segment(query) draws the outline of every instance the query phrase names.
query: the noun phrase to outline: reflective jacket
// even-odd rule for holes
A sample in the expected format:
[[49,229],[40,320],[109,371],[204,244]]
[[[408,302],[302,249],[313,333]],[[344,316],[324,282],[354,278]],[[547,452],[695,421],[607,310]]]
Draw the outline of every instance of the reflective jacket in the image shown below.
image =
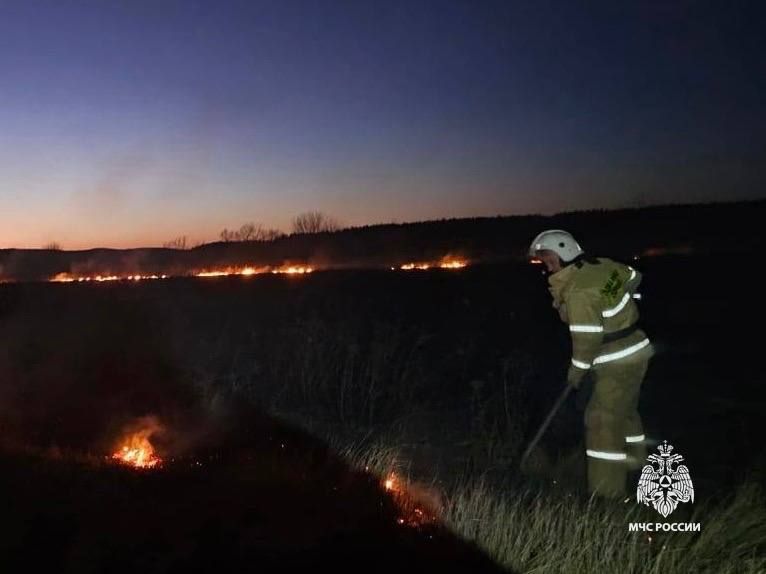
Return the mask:
[[572,339],[572,363],[575,367],[586,370],[594,366],[624,359],[651,345],[643,331],[637,328],[639,313],[634,296],[642,278],[641,274],[631,267],[605,258],[599,258],[597,263],[590,263],[584,260],[571,264],[548,278],[554,307],[559,311],[561,319],[569,325]]

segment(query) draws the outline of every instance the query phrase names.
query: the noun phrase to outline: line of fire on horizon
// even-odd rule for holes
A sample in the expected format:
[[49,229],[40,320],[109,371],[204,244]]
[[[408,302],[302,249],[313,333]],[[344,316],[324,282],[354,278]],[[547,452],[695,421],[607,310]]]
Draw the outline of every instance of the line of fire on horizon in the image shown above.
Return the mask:
[[[303,264],[291,264],[276,267],[270,266],[230,266],[222,268],[204,269],[191,272],[185,275],[152,274],[148,275],[137,274],[127,275],[106,274],[86,275],[80,275],[69,273],[60,273],[49,279],[50,282],[63,283],[84,283],[91,282],[96,283],[121,281],[126,282],[133,282],[153,280],[162,280],[174,277],[190,277],[208,278],[234,276],[253,276],[267,274],[305,275],[320,269],[313,265]],[[456,270],[465,268],[470,265],[466,259],[445,258],[437,261],[427,262],[411,262],[391,267],[390,270],[415,271],[422,271],[436,269]]]

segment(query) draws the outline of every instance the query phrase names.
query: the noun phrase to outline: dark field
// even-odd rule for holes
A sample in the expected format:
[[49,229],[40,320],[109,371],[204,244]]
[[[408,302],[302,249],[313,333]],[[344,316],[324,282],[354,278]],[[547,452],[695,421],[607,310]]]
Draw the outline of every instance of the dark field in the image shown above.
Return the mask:
[[[583,489],[582,426],[577,397],[571,400],[546,435],[532,476],[518,472],[518,457],[562,386],[568,359],[568,333],[551,308],[545,280],[536,266],[490,265],[455,271],[404,272],[362,271],[317,272],[305,277],[268,276],[170,280],[136,284],[11,284],[0,287],[0,424],[4,452],[0,474],[1,560],[45,566],[50,571],[126,571],[253,570],[321,564],[344,570],[381,571],[399,567],[470,570],[490,568],[481,553],[436,525],[412,527],[397,525],[397,509],[374,476],[354,470],[319,439],[362,448],[387,441],[397,447],[399,471],[448,491],[467,476],[483,476],[501,489],[528,487],[569,494]],[[632,263],[643,272],[642,324],[657,349],[643,390],[641,408],[649,438],[668,441],[686,457],[699,501],[718,499],[743,482],[763,484],[766,471],[761,424],[766,398],[759,370],[758,308],[743,291],[746,258],[646,258]],[[168,462],[163,470],[134,472],[104,462],[125,426],[150,414],[164,426],[154,445]]]

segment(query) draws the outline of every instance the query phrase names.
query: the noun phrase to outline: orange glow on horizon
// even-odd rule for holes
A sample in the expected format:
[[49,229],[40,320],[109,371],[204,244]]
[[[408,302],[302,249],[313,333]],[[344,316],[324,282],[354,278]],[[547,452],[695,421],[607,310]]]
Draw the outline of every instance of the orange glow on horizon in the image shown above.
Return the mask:
[[469,262],[465,260],[456,258],[446,257],[437,262],[413,262],[401,265],[398,269],[407,271],[414,270],[428,270],[432,268],[447,269],[453,270],[458,269],[462,269],[468,266]]
[[232,267],[222,269],[197,272],[193,276],[200,277],[211,277],[234,276],[238,275],[243,276],[250,276],[269,273],[274,274],[287,274],[291,275],[312,273],[315,268],[305,265],[285,265],[278,267],[271,267],[267,266],[258,268],[250,266],[240,268]]
[[100,282],[123,281],[134,281],[151,280],[166,279],[169,275],[130,275],[126,276],[108,275],[83,276],[73,275],[68,273],[60,273],[48,280],[51,282],[67,283],[80,282]]
[[[305,275],[317,271],[316,267],[306,264],[286,264],[278,266],[265,266],[257,267],[253,265],[222,267],[193,270],[175,275],[162,274],[140,275],[142,274],[123,275],[109,274],[81,275],[67,272],[59,273],[48,279],[49,282],[62,283],[71,283],[134,282],[167,279],[171,277],[188,277],[209,278],[233,276],[241,276],[248,277],[265,274]],[[468,267],[471,263],[467,260],[459,258],[445,257],[440,260],[427,262],[412,262],[389,268],[394,271],[399,270],[409,271],[414,270],[424,271],[433,269],[458,270]],[[540,263],[538,260],[531,263]]]

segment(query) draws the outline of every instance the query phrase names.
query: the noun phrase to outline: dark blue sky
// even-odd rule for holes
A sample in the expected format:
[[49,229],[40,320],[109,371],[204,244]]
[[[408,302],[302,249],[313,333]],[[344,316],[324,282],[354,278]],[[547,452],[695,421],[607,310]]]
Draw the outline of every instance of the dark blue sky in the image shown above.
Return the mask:
[[460,216],[509,214],[665,203],[766,197],[766,21],[757,3],[643,2],[351,2],[45,1],[1,2],[0,8],[0,246],[39,246],[54,239],[67,247],[156,245],[183,233],[193,240],[214,239],[222,228],[254,221],[288,230],[290,218],[303,210],[320,209],[349,225]]

